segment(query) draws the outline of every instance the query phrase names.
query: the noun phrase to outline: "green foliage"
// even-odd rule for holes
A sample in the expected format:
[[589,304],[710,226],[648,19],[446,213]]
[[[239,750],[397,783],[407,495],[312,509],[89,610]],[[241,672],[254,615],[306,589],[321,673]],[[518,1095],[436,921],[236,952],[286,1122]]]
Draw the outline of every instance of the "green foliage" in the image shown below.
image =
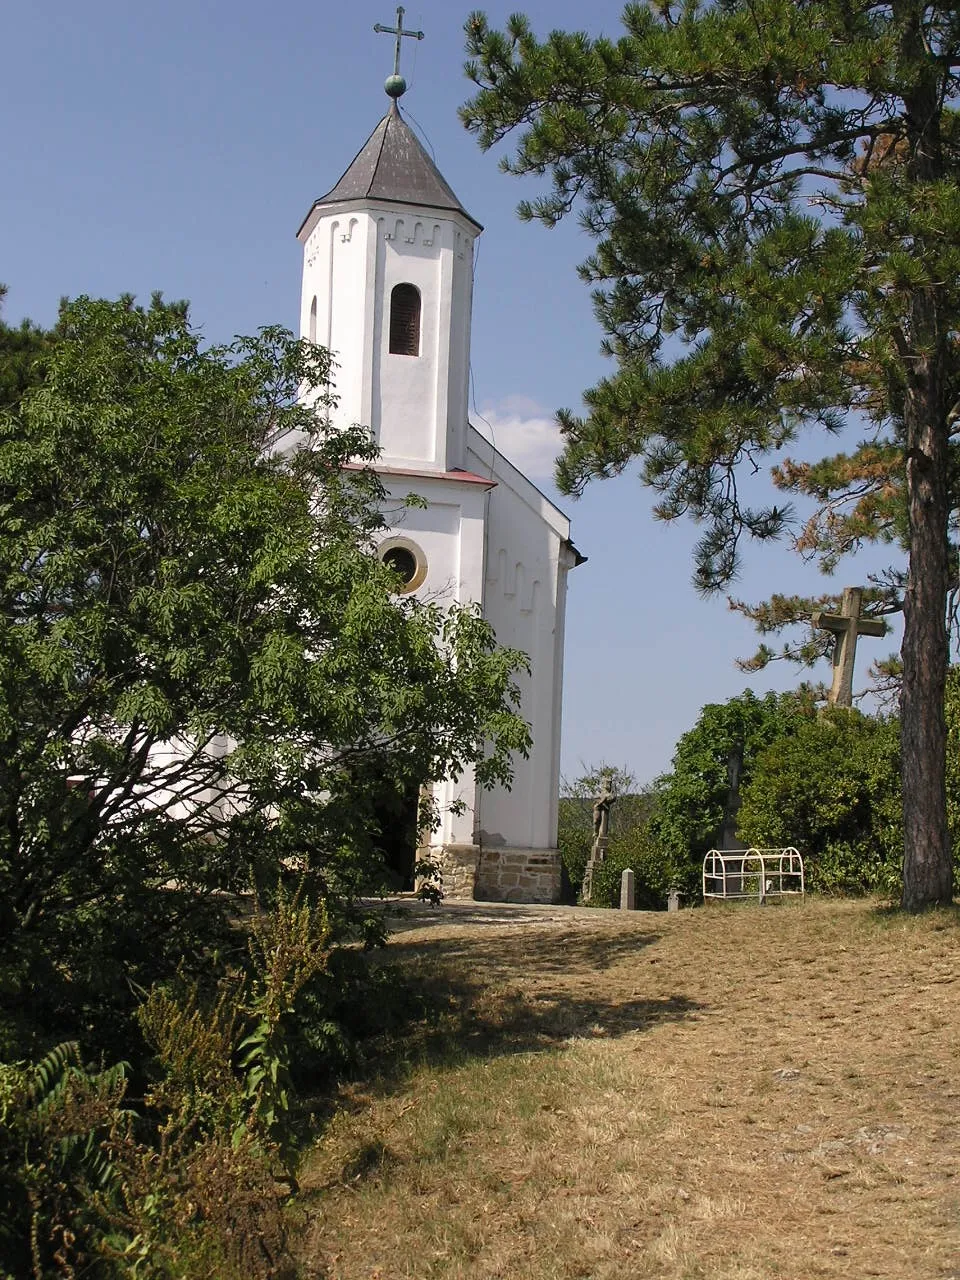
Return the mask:
[[197,982],[183,979],[153,987],[137,1011],[138,1021],[154,1058],[155,1080],[145,1098],[150,1107],[164,1116],[175,1117],[179,1125],[196,1128],[200,1134],[213,1134],[219,1129],[229,1133],[246,1118],[243,1086],[234,1068],[234,1060],[243,1031],[245,979],[242,974],[222,978],[214,995],[204,998]]
[[626,769],[601,764],[587,770],[574,780],[562,779],[558,813],[558,843],[563,871],[564,900],[572,903],[577,901],[593,843],[593,802],[600,791],[605,774],[612,779],[612,786],[618,798],[610,813],[611,831],[620,830],[629,820],[628,811],[632,804],[635,779]]
[[[42,375],[43,358],[51,343],[51,335],[26,320],[18,327],[9,326],[0,319],[0,410],[15,406],[25,391],[36,383]],[[7,292],[7,286],[0,284],[0,307]]]
[[577,901],[591,851],[592,837],[591,803],[588,797],[560,796],[558,814],[558,846],[561,858],[562,876],[562,900],[570,905]]
[[632,832],[648,820],[652,802],[646,791],[637,792],[635,777],[626,769],[603,764],[591,768],[573,781],[563,780],[559,804],[558,843],[563,871],[563,901],[577,902],[593,843],[593,802],[600,792],[605,775],[609,778],[617,798],[609,814],[609,830],[614,839]]
[[870,718],[854,710],[837,708],[799,724],[789,736],[778,739],[757,756],[743,794],[739,818],[742,839],[757,846],[795,846],[804,854],[809,887],[823,891],[849,893],[873,892],[893,897],[900,893],[903,840],[898,722],[894,719]]
[[709,704],[703,708],[695,726],[679,739],[670,774],[659,781],[657,807],[651,821],[651,838],[671,864],[673,882],[687,895],[699,896],[702,858],[711,847],[717,847],[727,810],[730,788],[729,764],[733,756],[740,761],[740,789],[748,784],[759,756],[771,744],[780,744],[815,712],[803,695],[777,695],[770,692],[760,699],[749,690],[723,704]]
[[[937,341],[946,345],[958,302],[956,230],[960,223],[955,181],[960,159],[953,56],[960,47],[960,23],[952,5],[877,6],[865,0],[738,0],[710,5],[690,0],[654,6],[627,4],[620,40],[554,31],[541,43],[520,14],[499,33],[478,13],[467,20],[468,74],[480,88],[460,113],[485,149],[519,131],[506,172],[552,176],[552,190],[520,206],[521,216],[553,225],[576,206],[598,246],[581,268],[618,370],[587,394],[588,418],[562,417],[568,443],[557,474],[570,493],[641,458],[645,479],[663,495],[660,514],[671,519],[685,511],[709,523],[698,550],[698,581],[705,587],[730,580],[742,533],[768,539],[784,529],[789,511],[781,507],[746,509],[730,480],[739,463],[789,447],[805,424],[837,429],[851,407],[894,429],[902,424],[910,341],[920,342],[908,323],[915,290],[934,288],[944,312]],[[873,440],[858,463],[874,467],[870,482],[824,531],[823,553],[841,554],[864,536],[904,537],[903,510],[889,491],[889,449]],[[842,457],[782,477],[785,489],[805,487],[825,498],[853,480]],[[919,121],[912,114],[919,97],[932,109]]]
[[612,837],[604,862],[597,868],[592,881],[591,905],[602,907],[619,907],[622,871],[630,868],[634,873],[636,908],[642,910],[660,910],[665,909],[668,891],[675,886],[678,878],[674,861],[654,837],[652,829],[652,816],[658,796],[646,797],[653,801],[653,807],[636,814],[635,820]]
[[[132,1010],[131,982],[144,987],[221,944],[228,947],[223,894],[251,886],[268,893],[282,865],[295,864],[335,911],[382,883],[375,806],[385,787],[400,794],[474,764],[481,785],[509,780],[511,756],[528,748],[528,728],[515,712],[523,655],[496,647],[492,631],[474,609],[441,609],[393,594],[391,577],[374,552],[383,492],[375,473],[346,463],[374,459],[375,450],[363,430],[331,431],[321,415],[330,358],[324,350],[274,328],[224,347],[203,349],[182,305],[79,300],[65,308],[31,388],[0,413],[0,822],[0,970],[33,976],[61,1033],[87,1036],[91,1020],[110,1051]],[[7,1001],[18,982],[0,982],[6,1036],[29,1050],[28,1033]]]
[[[0,1065],[0,1184],[15,1208],[1,1217],[0,1270],[17,1276],[264,1277],[286,1274],[283,1200],[294,1181],[297,1083],[318,1079],[349,1052],[350,1002],[362,1005],[362,978],[335,954],[346,943],[376,944],[383,928],[358,900],[385,883],[379,816],[427,783],[473,767],[480,785],[510,782],[512,758],[530,745],[515,681],[526,657],[500,647],[476,608],[443,609],[394,594],[395,580],[376,555],[384,492],[371,463],[377,452],[362,428],[335,432],[324,423],[329,354],[276,328],[222,347],[203,347],[184,306],[155,298],[149,307],[81,299],[66,306],[53,333],[0,328]],[[78,1049],[46,1050],[69,1036],[106,1062],[129,1056],[130,1073],[82,1067]],[[123,1099],[127,1073],[143,1090],[135,1116]]]
[[622,871],[628,867],[635,872],[636,901],[639,909],[661,909],[665,904],[667,891],[675,880],[675,869],[671,858],[652,836],[651,825],[659,803],[657,788],[637,788],[634,777],[626,770],[600,764],[572,782],[564,782],[560,805],[559,842],[568,901],[577,901],[593,843],[593,801],[600,791],[605,775],[611,778],[617,800],[611,809],[609,821],[609,842],[605,860],[595,871],[591,887],[591,905],[599,907],[619,907],[620,881]]
[[43,1277],[83,1266],[88,1274],[107,1277],[131,1274],[176,1280],[213,1275],[242,1278],[282,1275],[286,1253],[282,1200],[294,1182],[295,1142],[289,1044],[299,995],[328,964],[330,932],[325,912],[281,891],[272,912],[259,914],[252,923],[248,972],[225,975],[207,997],[195,980],[181,979],[149,991],[138,1017],[153,1056],[153,1075],[139,1115],[123,1105],[127,1084],[126,1064],[96,1073],[83,1068],[75,1042],[56,1047],[32,1069],[21,1064],[0,1066],[0,1103],[4,1125],[0,1149],[0,1181],[11,1209],[0,1231],[0,1271]]
[[[744,744],[736,834],[743,842],[760,847],[796,846],[805,858],[809,887],[824,892],[898,894],[902,888],[903,832],[899,720],[892,716],[872,716],[840,708],[815,710],[806,693],[758,698],[748,693],[727,703],[704,707],[696,726],[679,740],[672,773],[660,780],[645,842],[634,854],[614,842],[603,879],[605,895],[612,895],[617,868],[640,865],[647,850],[671,863],[677,884],[696,898],[703,854],[716,843],[728,795],[727,761],[731,750]],[[948,811],[953,839],[955,877],[960,884],[960,736],[960,669],[953,667],[947,683],[946,715],[951,731],[948,754]]]
[[295,1145],[289,1117],[292,1096],[290,1048],[290,1032],[300,994],[329,964],[330,928],[326,912],[301,901],[299,894],[291,898],[281,891],[272,913],[258,916],[252,923],[251,949],[254,978],[247,1008],[255,1024],[238,1046],[239,1066],[243,1076],[244,1095],[258,1128],[272,1139],[291,1173],[295,1162]]
[[89,1266],[95,1253],[101,1206],[119,1193],[123,1178],[110,1150],[111,1140],[127,1129],[131,1113],[121,1105],[128,1085],[126,1063],[98,1071],[84,1067],[76,1042],[62,1042],[33,1065],[0,1063],[0,1182],[5,1208],[0,1218],[0,1270],[4,1275],[42,1278],[53,1273],[71,1275],[70,1267]]
[[[665,0],[626,6],[619,40],[555,31],[540,42],[520,14],[498,32],[477,12],[467,22],[468,73],[479,89],[460,115],[486,149],[518,131],[504,170],[553,180],[544,195],[520,205],[520,214],[551,226],[575,209],[596,247],[582,266],[615,370],[585,394],[586,416],[559,412],[565,443],[556,478],[568,494],[637,463],[665,521],[689,515],[703,527],[695,555],[694,583],[705,593],[725,587],[737,576],[743,539],[773,540],[793,528],[791,501],[750,501],[750,476],[766,461],[776,485],[815,507],[794,543],[829,570],[867,539],[892,545],[894,561],[876,580],[869,607],[877,613],[903,610],[902,699],[905,846],[904,905],[912,909],[950,899],[951,873],[943,790],[946,736],[942,707],[947,662],[946,607],[958,550],[949,539],[958,502],[957,429],[960,394],[960,15],[955,4],[877,4],[869,0]],[[762,631],[810,618],[809,601],[753,610]],[[826,455],[812,463],[790,457],[802,438],[806,453],[812,429],[826,436]],[[819,660],[827,645],[807,628],[806,639],[787,651],[805,662]],[[860,436],[837,454],[833,439],[845,429]]]

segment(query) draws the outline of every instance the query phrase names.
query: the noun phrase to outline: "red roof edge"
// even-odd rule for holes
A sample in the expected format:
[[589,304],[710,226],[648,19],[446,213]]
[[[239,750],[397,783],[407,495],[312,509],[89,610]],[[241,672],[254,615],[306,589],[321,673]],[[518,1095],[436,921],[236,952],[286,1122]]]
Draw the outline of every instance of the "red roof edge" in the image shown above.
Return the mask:
[[[491,478],[482,476],[466,470],[458,469],[444,472],[422,469],[388,467],[373,465],[370,469],[383,477],[398,476],[436,480],[449,483],[457,483],[484,486],[488,488],[496,487],[498,482]],[[347,463],[345,469],[361,470],[366,468],[357,463]]]

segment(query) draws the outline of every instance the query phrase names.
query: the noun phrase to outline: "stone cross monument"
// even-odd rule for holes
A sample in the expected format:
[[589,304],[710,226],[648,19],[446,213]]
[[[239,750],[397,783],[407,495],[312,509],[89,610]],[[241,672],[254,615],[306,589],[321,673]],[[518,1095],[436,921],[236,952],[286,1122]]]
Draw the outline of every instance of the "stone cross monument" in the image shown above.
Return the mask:
[[833,665],[833,678],[828,700],[829,705],[850,707],[852,703],[853,678],[857,639],[858,635],[880,637],[886,634],[887,626],[883,620],[863,618],[860,613],[863,591],[861,587],[848,587],[843,590],[841,610],[839,614],[829,614],[821,611],[813,612],[811,620],[814,627],[832,632],[834,636]]
[[581,901],[587,903],[591,900],[593,876],[597,866],[604,861],[608,843],[610,810],[617,798],[612,786],[612,775],[604,774],[601,779],[601,788],[593,806],[593,819],[594,839],[591,853],[585,873],[581,891]]

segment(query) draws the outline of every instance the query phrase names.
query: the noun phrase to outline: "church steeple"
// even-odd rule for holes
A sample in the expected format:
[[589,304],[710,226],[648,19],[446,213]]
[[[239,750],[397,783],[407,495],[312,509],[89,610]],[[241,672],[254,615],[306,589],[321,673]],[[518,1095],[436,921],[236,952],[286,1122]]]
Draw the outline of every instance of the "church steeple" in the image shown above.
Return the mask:
[[305,222],[322,206],[357,200],[379,200],[458,212],[480,232],[483,227],[469,215],[403,118],[395,101],[337,183],[328,193],[315,201]]
[[[401,115],[396,101],[406,86],[396,69],[386,86],[392,104],[334,187],[314,202],[297,235],[304,247],[301,335],[329,347],[337,364],[333,389],[339,403],[332,416],[335,423],[367,425],[380,446],[382,466],[446,472],[465,466],[473,244],[483,227],[469,215]],[[398,35],[420,35],[402,30],[402,8],[395,28],[379,28]]]

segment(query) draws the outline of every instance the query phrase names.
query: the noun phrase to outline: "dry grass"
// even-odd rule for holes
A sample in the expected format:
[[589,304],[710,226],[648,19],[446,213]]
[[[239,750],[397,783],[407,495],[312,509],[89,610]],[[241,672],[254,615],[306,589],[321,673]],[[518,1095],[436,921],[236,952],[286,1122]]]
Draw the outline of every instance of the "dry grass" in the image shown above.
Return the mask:
[[960,919],[952,911],[907,920],[863,903],[811,902],[787,907],[713,908],[671,916],[598,912],[491,913],[490,923],[415,922],[392,944],[418,980],[446,981],[453,994],[441,1021],[412,1030],[400,1063],[386,1059],[381,1080],[345,1092],[342,1109],[307,1162],[303,1253],[309,1275],[346,1280],[394,1280],[399,1277],[662,1278],[666,1280],[802,1280],[817,1277],[960,1278],[960,1078],[957,1048]]

